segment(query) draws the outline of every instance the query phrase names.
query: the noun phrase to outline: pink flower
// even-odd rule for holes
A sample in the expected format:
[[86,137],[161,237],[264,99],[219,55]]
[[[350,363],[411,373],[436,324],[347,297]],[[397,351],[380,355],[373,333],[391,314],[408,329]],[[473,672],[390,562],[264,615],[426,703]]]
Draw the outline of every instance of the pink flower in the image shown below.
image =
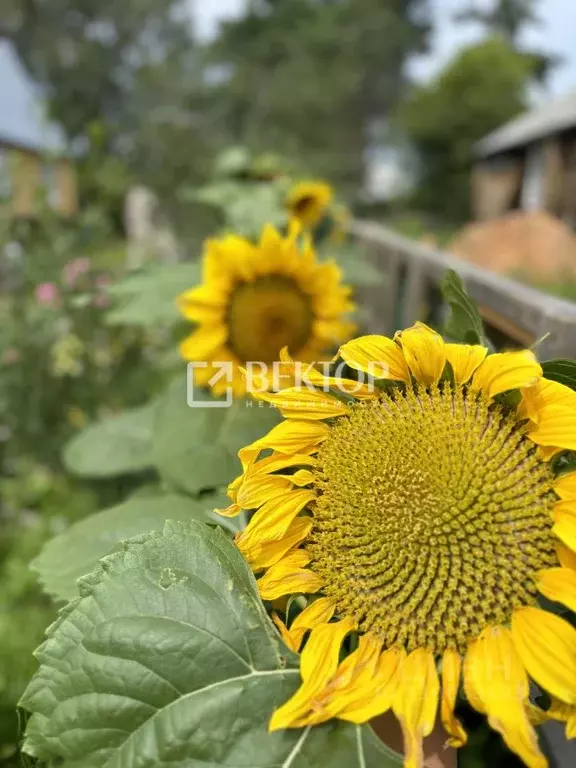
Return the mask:
[[87,257],[81,257],[70,262],[65,265],[62,271],[61,279],[68,287],[72,288],[75,284],[80,276],[90,271],[91,265],[91,260]]
[[38,285],[35,290],[35,297],[38,304],[55,307],[60,304],[60,295],[57,286],[51,282],[46,282]]
[[95,282],[96,286],[101,287],[99,288],[104,288],[110,285],[111,280],[109,276],[105,274],[101,274],[96,277]]

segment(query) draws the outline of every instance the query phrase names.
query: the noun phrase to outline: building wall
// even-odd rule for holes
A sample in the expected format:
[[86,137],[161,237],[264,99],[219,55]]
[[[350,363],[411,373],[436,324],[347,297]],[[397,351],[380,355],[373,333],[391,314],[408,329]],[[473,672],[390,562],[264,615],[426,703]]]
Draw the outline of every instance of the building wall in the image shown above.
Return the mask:
[[48,159],[35,152],[0,142],[0,205],[16,218],[27,218],[37,216],[44,206],[65,217],[74,215],[78,208],[76,173],[71,161],[64,159]]
[[520,192],[524,167],[524,154],[516,154],[491,159],[478,163],[473,170],[471,183],[472,187],[472,205],[475,220],[487,220],[501,216],[507,211],[514,207],[517,202]]
[[474,218],[478,220],[486,220],[499,217],[511,210],[518,209],[530,211],[540,210],[547,211],[576,227],[576,129],[544,138],[514,152],[499,155],[479,161],[473,171],[471,182]]

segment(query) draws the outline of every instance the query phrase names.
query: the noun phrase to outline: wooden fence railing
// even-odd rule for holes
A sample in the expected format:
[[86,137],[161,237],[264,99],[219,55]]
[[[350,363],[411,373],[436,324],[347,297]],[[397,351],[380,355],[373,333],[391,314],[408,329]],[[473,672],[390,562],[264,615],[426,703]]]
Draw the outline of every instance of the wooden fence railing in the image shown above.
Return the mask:
[[351,225],[351,233],[363,247],[372,266],[385,277],[384,284],[362,289],[360,298],[368,310],[368,332],[390,334],[420,319],[435,324],[440,322],[446,309],[442,300],[440,285],[447,268],[456,270],[462,278],[470,295],[477,301],[489,335],[496,347],[529,347],[542,337],[547,336],[538,347],[538,354],[541,359],[568,357],[576,358],[576,304],[553,297],[508,278],[502,277],[441,251],[408,239],[377,223],[366,221],[354,221]]

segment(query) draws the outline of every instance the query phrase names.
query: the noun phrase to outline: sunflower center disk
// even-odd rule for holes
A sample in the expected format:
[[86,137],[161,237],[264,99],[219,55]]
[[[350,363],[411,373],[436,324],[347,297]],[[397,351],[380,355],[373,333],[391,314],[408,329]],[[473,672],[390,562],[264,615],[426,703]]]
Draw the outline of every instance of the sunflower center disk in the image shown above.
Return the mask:
[[338,421],[320,450],[317,486],[321,493],[314,511],[314,527],[306,547],[312,554],[311,568],[325,579],[324,593],[336,599],[338,615],[355,617],[363,631],[375,631],[387,645],[401,644],[409,651],[421,646],[440,653],[448,647],[462,651],[489,624],[507,623],[515,607],[536,602],[535,573],[557,563],[551,530],[552,476],[549,466],[538,457],[533,444],[523,435],[513,418],[483,398],[447,387],[429,392],[413,391],[354,406],[349,416]]
[[278,360],[280,350],[286,346],[293,355],[304,347],[311,335],[313,318],[310,300],[291,279],[280,276],[264,276],[252,282],[239,285],[231,296],[228,323],[230,330],[229,345],[241,361],[260,361],[268,363]]

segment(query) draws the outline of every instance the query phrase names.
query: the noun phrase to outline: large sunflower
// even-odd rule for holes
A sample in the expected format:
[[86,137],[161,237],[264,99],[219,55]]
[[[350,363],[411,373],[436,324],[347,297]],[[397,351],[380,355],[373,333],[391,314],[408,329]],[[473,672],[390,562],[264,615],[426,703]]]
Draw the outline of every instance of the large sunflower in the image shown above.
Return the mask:
[[333,192],[331,186],[325,182],[315,181],[304,181],[296,184],[288,193],[286,205],[292,217],[298,221],[306,228],[314,227],[324,216],[333,199]]
[[[198,328],[180,344],[181,357],[189,361],[206,361],[208,366],[194,370],[198,385],[208,384],[216,370],[212,364],[216,361],[232,362],[234,366],[234,390],[237,395],[246,391],[240,367],[250,361],[268,364],[277,361],[281,349],[287,347],[296,358],[304,362],[319,361],[329,348],[350,337],[354,326],[344,320],[344,315],[355,308],[349,299],[351,289],[341,283],[341,269],[333,262],[318,263],[314,249],[308,237],[299,238],[299,225],[293,224],[288,235],[284,238],[271,226],[265,226],[258,244],[233,235],[207,241],[203,261],[203,284],[180,295],[178,304],[184,317],[199,324]],[[227,384],[221,378],[213,387],[214,394],[220,395]]]
[[[236,542],[257,574],[261,598],[272,601],[298,594],[307,607],[293,620],[274,618],[287,644],[297,652],[308,637],[301,658],[302,687],[271,716],[270,729],[311,726],[335,717],[363,723],[391,708],[399,719],[405,738],[405,765],[413,768],[422,764],[422,739],[432,731],[438,708],[451,745],[462,746],[467,735],[453,712],[460,682],[471,705],[481,712],[529,767],[546,766],[532,724],[548,716],[566,720],[568,736],[576,736],[576,630],[539,596],[576,610],[576,471],[556,477],[554,456],[563,449],[576,450],[576,392],[543,377],[541,368],[530,350],[492,354],[480,346],[449,344],[425,325],[417,324],[394,337],[364,336],[342,346],[339,353],[349,367],[366,373],[374,362],[388,366],[388,379],[375,389],[313,375],[314,392],[293,389],[259,396],[277,405],[286,420],[240,453],[244,473],[229,488],[233,503],[223,514],[233,514],[241,508],[257,510]],[[552,704],[545,713],[530,702],[530,679],[550,695]],[[286,615],[293,617],[295,604],[291,601]]]

